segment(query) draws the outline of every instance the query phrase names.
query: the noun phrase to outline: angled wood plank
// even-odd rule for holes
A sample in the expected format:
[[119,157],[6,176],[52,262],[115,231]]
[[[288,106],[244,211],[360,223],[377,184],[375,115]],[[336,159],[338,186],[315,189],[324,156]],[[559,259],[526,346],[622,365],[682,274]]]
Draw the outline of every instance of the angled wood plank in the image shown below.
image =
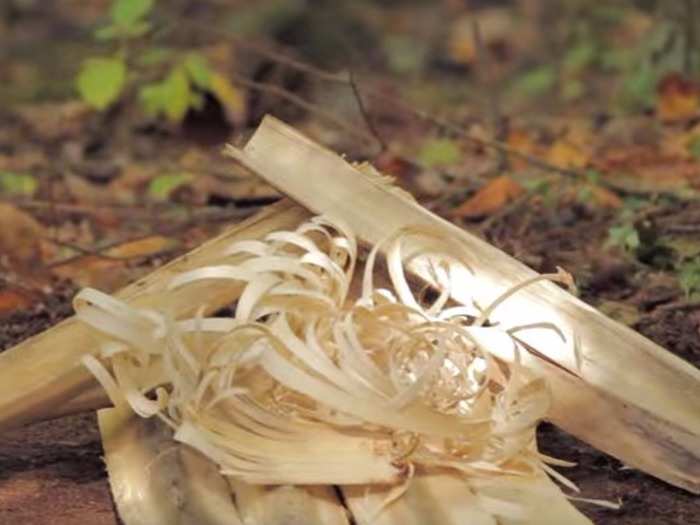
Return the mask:
[[[85,324],[72,317],[48,330],[26,340],[0,354],[0,431],[32,421],[55,417],[90,407],[94,409],[107,404],[107,399],[95,387],[96,383],[91,374],[80,364],[82,355],[95,351],[101,336]],[[167,307],[176,318],[193,314],[203,305],[208,314],[235,300],[240,293],[240,287],[224,286],[214,282],[193,287],[186,287],[168,292],[167,301],[162,295],[173,275],[214,262],[232,241],[259,238],[272,231],[294,227],[310,216],[306,210],[287,201],[266,208],[250,219],[229,228],[220,235],[192,251],[161,267],[115,294],[119,298],[139,307],[148,308],[158,302],[159,307]],[[202,297],[206,297],[206,303],[202,305]]]
[[[673,484],[700,494],[700,371],[634,331],[608,318],[552,283],[540,282],[520,291],[498,307],[489,318],[506,327],[547,321],[556,324],[570,339],[575,331],[580,338],[582,362],[578,364],[573,352],[566,352],[555,334],[547,330],[530,330],[517,334],[538,356],[532,362],[550,377],[555,402],[549,416],[552,421],[571,433],[629,464]],[[464,270],[452,295],[456,301],[471,305],[472,297],[484,306],[506,290],[538,274],[491,245],[427,211],[396,188],[363,173],[334,153],[322,147],[278,120],[267,116],[243,150],[231,149],[232,155],[281,191],[314,212],[330,214],[349,224],[363,242],[375,244],[399,229],[409,226],[427,227],[454,241],[454,250],[469,261],[477,277]],[[418,275],[431,280],[419,260],[413,269]]]

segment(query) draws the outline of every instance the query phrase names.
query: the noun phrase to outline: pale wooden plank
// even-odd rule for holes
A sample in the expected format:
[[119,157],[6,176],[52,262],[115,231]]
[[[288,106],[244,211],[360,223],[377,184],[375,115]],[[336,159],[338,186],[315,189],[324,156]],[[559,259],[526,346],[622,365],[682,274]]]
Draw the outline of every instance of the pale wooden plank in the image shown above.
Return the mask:
[[[0,354],[0,431],[32,421],[56,416],[87,407],[86,401],[95,404],[92,409],[105,404],[106,400],[94,392],[86,392],[96,384],[91,374],[80,364],[81,356],[94,351],[101,335],[72,317],[52,328],[27,340]],[[293,227],[308,217],[308,212],[288,202],[283,202],[266,209],[250,219],[229,228],[222,234],[123,289],[115,295],[135,306],[146,308],[153,306],[167,309],[177,317],[192,315],[203,305],[207,314],[235,300],[240,292],[240,286],[222,286],[215,282],[189,287],[185,287],[162,294],[173,275],[214,262],[232,241],[259,238],[272,231]]]
[[[531,361],[551,378],[555,403],[549,417],[561,427],[631,465],[693,492],[700,492],[700,371],[632,330],[608,318],[552,283],[540,282],[516,294],[494,311],[490,319],[508,326],[550,321],[560,327],[570,339],[574,330],[580,335],[582,362],[579,370],[572,352],[565,352],[554,334],[543,329],[518,334],[540,357]],[[493,246],[434,215],[386,183],[361,172],[334,153],[320,146],[278,120],[267,117],[243,150],[231,149],[237,159],[289,196],[316,213],[326,213],[342,219],[352,227],[362,241],[374,244],[399,229],[409,226],[427,227],[454,241],[454,251],[469,261],[479,278],[474,279],[466,271],[462,276],[464,284],[454,288],[453,299],[470,305],[473,293],[480,305],[486,305],[502,292],[536,275],[533,271]],[[413,271],[428,277],[420,264]],[[408,243],[408,251],[420,249],[420,245]]]

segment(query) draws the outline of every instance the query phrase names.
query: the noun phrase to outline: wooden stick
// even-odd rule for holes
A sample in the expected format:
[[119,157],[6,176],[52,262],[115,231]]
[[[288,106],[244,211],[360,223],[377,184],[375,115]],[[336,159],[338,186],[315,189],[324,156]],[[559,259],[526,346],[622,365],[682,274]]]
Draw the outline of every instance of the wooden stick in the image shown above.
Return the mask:
[[173,441],[170,429],[157,418],[144,419],[134,414],[128,406],[117,407],[98,411],[98,418],[109,476],[109,481],[117,510],[125,525],[243,525],[232,500],[229,486],[215,464],[189,447]]
[[[104,406],[108,402],[98,391],[92,390],[96,384],[91,374],[81,365],[80,360],[83,355],[94,352],[101,337],[97,332],[72,317],[52,328],[23,342],[0,354],[0,431],[29,422],[59,416],[76,410]],[[287,201],[266,208],[254,217],[228,229],[217,237],[118,292],[115,296],[140,308],[165,305],[176,318],[194,315],[201,306],[207,315],[236,300],[242,287],[222,287],[216,283],[173,290],[165,296],[164,292],[172,276],[185,271],[216,262],[225,248],[235,240],[259,238],[272,231],[294,227],[310,216],[305,210]],[[202,304],[202,298],[206,298],[206,304]]]
[[[512,296],[493,311],[489,319],[506,327],[545,322],[555,323],[570,340],[576,332],[580,338],[580,361],[574,352],[564,353],[557,335],[543,328],[519,332],[518,336],[533,352],[532,363],[549,376],[555,402],[549,417],[562,428],[633,466],[695,493],[700,493],[700,371],[632,330],[610,319],[550,282],[537,282]],[[427,211],[396,188],[355,168],[336,154],[320,146],[287,125],[271,117],[266,118],[243,150],[231,149],[232,155],[271,184],[315,213],[324,213],[339,218],[351,226],[362,241],[373,244],[408,225],[427,228],[454,243],[455,255],[468,260],[476,276],[464,270],[456,276],[453,297],[456,301],[472,306],[472,300],[483,306],[514,286],[537,276],[535,272],[491,245]],[[418,260],[412,269],[421,277],[430,281],[428,268]],[[407,239],[406,251],[415,253],[421,250],[420,241]]]

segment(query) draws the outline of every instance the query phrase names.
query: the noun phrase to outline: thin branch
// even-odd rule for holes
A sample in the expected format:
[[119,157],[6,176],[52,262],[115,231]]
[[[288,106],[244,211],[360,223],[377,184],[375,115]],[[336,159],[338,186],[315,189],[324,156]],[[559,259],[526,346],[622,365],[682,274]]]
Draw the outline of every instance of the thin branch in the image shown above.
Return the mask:
[[[379,140],[379,137],[367,132],[349,124],[332,113],[323,109],[280,86],[272,84],[258,82],[239,75],[233,75],[232,83],[267,92],[284,99],[322,118],[368,143],[373,144]],[[388,151],[397,159],[416,166],[424,170],[428,169],[420,160],[406,156],[392,147],[383,140],[383,147],[382,151]]]
[[[543,170],[575,178],[585,178],[586,174],[575,169],[559,167],[535,156],[524,153],[498,140],[491,140],[473,136],[456,124],[407,105],[374,89],[363,89],[364,93],[368,96],[391,104],[398,109],[443,130],[454,134],[480,147],[486,148],[524,161],[533,166]],[[347,73],[334,73],[315,66],[268,47],[238,38],[225,31],[217,31],[233,40],[234,45],[299,71],[307,73],[321,80],[346,85],[353,89],[352,83],[356,83],[354,76]],[[347,124],[331,113],[316,107],[305,100],[275,85],[256,82],[241,76],[237,76],[239,84],[255,89],[266,91],[279,96],[311,112],[315,113],[352,134],[368,141],[369,134],[362,133]],[[212,31],[209,26],[206,31]],[[372,133],[372,140],[376,139]]]
[[[481,81],[482,87],[487,94],[488,102],[489,119],[493,136],[497,139],[501,140],[504,136],[500,108],[500,99],[498,91],[494,85],[491,72],[492,65],[482,36],[480,25],[478,20],[474,18],[472,26],[475,47],[477,58],[477,72],[478,76]],[[508,167],[508,155],[503,151],[499,151],[498,170],[501,171]]]
[[97,214],[102,213],[106,210],[112,211],[116,213],[131,216],[145,211],[144,207],[128,205],[112,204],[101,204],[97,206],[55,201],[51,200],[31,199],[14,199],[0,198],[0,202],[6,202],[23,208],[43,210],[48,210],[51,212],[87,214]]
[[256,90],[272,94],[288,101],[304,109],[310,113],[315,114],[350,134],[362,140],[371,144],[375,143],[375,137],[371,134],[357,128],[349,124],[331,112],[321,108],[299,96],[277,85],[255,81],[241,75],[235,74],[233,77],[233,83]]
[[[160,220],[158,216],[154,216],[154,212],[162,214],[181,209],[182,206],[174,204],[160,204],[156,206],[142,205],[126,205],[115,203],[101,203],[99,206],[37,199],[16,199],[0,198],[0,202],[9,203],[19,207],[34,210],[46,210],[57,213],[70,213],[86,215],[99,215],[108,211],[122,217],[156,220]],[[207,205],[192,204],[187,207],[195,209],[195,214],[203,215],[209,213],[215,214],[222,212],[222,207]],[[247,208],[226,209],[228,216],[234,216],[234,210],[244,216],[248,213]]]
[[58,261],[51,262],[46,265],[49,268],[63,265],[85,256],[92,256],[107,260],[120,261],[124,261],[140,257],[143,255],[133,256],[114,256],[104,253],[106,251],[112,248],[131,242],[143,239],[152,235],[147,234],[130,239],[116,241],[98,249],[85,248],[76,244],[51,238],[44,237],[45,240],[60,247],[66,248],[78,252],[78,254]]
[[359,110],[367,127],[381,147],[380,154],[388,149],[388,145],[379,132],[374,123],[364,102],[358,86],[355,80],[355,77],[352,71],[350,71],[348,81],[355,98]]
[[[342,84],[348,84],[349,80],[347,72],[335,73],[324,70],[313,65],[296,59],[284,53],[274,50],[267,46],[234,37],[232,38],[227,32],[227,38],[232,39],[236,47],[242,48],[269,59],[277,63],[288,66],[293,69],[310,74],[319,79],[330,82]],[[207,28],[208,32],[212,28]]]
[[205,222],[217,222],[222,220],[227,221],[233,218],[241,219],[249,216],[258,211],[259,207],[248,207],[250,208],[230,210],[221,209],[216,213],[196,213],[189,219],[178,223],[153,229],[147,233],[116,240],[96,249],[87,248],[64,241],[53,239],[46,239],[59,246],[63,246],[80,253],[69,256],[63,259],[46,264],[47,269],[66,265],[87,256],[97,257],[103,259],[117,261],[124,261],[153,256],[169,250],[162,250],[145,255],[123,256],[115,256],[104,253],[108,250],[131,242],[135,242],[155,235],[170,236],[186,230],[191,227],[203,224]]

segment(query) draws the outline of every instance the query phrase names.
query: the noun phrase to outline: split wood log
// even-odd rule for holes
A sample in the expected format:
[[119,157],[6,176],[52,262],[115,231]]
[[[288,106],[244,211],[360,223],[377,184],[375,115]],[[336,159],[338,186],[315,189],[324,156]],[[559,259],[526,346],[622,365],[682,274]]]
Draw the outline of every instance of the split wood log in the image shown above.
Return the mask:
[[348,514],[333,486],[250,485],[221,475],[216,464],[190,447],[174,441],[171,430],[157,418],[144,419],[134,414],[127,404],[119,407],[99,410],[98,417],[111,489],[120,518],[127,525],[268,525],[349,525]]
[[349,525],[348,512],[341,502],[333,485],[294,486],[290,485],[253,485],[230,479],[229,480],[244,525]]
[[[0,431],[31,422],[109,405],[109,401],[97,384],[92,375],[79,361],[83,355],[96,352],[101,336],[85,324],[72,317],[52,328],[23,342],[0,354]],[[222,287],[214,283],[191,287],[184,287],[164,293],[173,275],[214,263],[220,259],[222,251],[234,241],[260,238],[272,231],[294,227],[310,216],[306,210],[285,200],[265,209],[255,216],[227,229],[224,233],[121,290],[115,296],[137,307],[150,308],[155,300],[159,301],[158,308],[166,308],[176,318],[192,316],[203,306],[205,314],[211,313],[236,300],[243,287]]]
[[[576,333],[580,341],[580,352],[563,353],[561,343],[551,330],[535,328],[518,333],[519,338],[531,351],[527,363],[545,372],[551,385],[554,403],[548,417],[557,425],[594,446],[615,456],[627,464],[694,493],[700,493],[700,371],[634,331],[612,320],[552,283],[540,281],[518,292],[490,313],[489,320],[506,327],[554,323],[570,341]],[[468,261],[475,275],[465,270],[456,277],[452,295],[456,302],[485,305],[512,287],[537,276],[535,272],[493,246],[429,212],[399,190],[377,177],[360,170],[277,119],[267,116],[243,150],[231,148],[232,156],[284,193],[315,213],[331,215],[347,223],[363,242],[374,245],[406,226],[426,228],[454,242],[455,256]],[[427,281],[432,280],[428,264],[419,258],[411,266],[415,273]],[[404,241],[406,253],[422,253],[420,239]]]
[[243,525],[233,503],[229,486],[214,464],[191,448],[173,441],[170,429],[157,418],[144,419],[134,414],[128,405],[100,410],[98,419],[113,498],[120,517],[126,525]]

